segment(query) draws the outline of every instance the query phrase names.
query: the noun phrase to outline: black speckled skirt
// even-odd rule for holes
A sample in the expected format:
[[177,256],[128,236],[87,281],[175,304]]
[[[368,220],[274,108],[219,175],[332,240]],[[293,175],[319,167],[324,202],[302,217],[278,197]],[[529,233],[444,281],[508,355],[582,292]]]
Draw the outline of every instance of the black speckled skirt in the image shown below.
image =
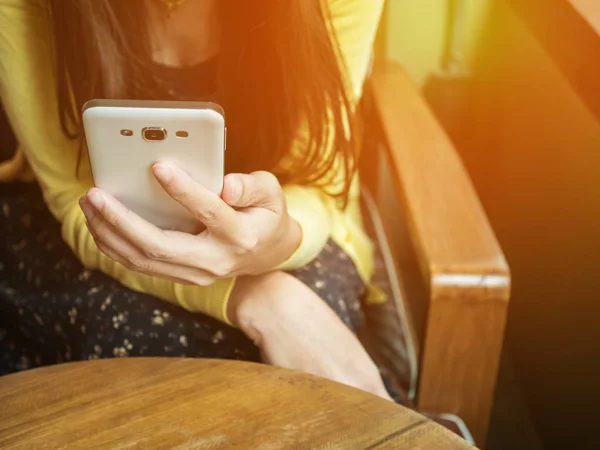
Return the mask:
[[[259,351],[242,332],[205,315],[190,312],[151,296],[132,291],[100,272],[86,270],[62,240],[60,226],[47,210],[38,187],[29,185],[0,185],[0,337],[0,375],[30,368],[70,361],[127,356],[165,356],[223,358],[260,361]],[[352,330],[362,326],[364,320],[361,304],[366,289],[350,258],[331,240],[318,258],[309,265],[292,273],[320,296]]]

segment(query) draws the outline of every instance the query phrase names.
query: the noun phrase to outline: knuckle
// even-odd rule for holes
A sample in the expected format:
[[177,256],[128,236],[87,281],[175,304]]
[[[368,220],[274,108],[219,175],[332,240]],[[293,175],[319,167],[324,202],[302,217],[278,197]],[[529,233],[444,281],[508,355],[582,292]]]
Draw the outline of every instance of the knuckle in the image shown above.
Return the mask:
[[119,216],[115,214],[111,213],[106,213],[104,217],[105,217],[106,222],[112,226],[113,227],[118,229],[119,228],[121,224],[121,220]]
[[89,232],[91,236],[95,238],[97,233],[96,232],[96,218],[91,219],[93,220],[87,221],[85,222],[87,229]]
[[255,172],[255,174],[259,179],[263,185],[270,187],[279,186],[279,182],[277,178],[273,173],[266,171],[257,171],[259,172]]
[[96,244],[103,243],[101,244],[105,245],[104,240],[107,236],[106,229],[106,225],[101,223],[99,223],[92,227],[91,223],[88,227],[89,232]]
[[228,261],[226,260],[217,265],[212,271],[213,274],[220,278],[224,278],[230,276],[233,272],[235,269],[235,265],[232,261]]
[[253,191],[254,198],[266,200],[274,206],[282,202],[284,198],[284,194],[278,179],[273,173],[264,171],[254,173],[256,180],[255,187]]
[[96,245],[101,252],[108,256],[112,258],[113,254],[112,250],[102,241],[99,239],[94,239]]
[[218,211],[220,206],[218,202],[210,202],[205,205],[200,212],[198,219],[205,223],[214,223],[217,219],[218,215]]
[[225,276],[226,274],[226,273],[225,269],[221,267],[217,267],[212,270],[211,271],[215,278],[221,278]]
[[134,270],[142,272],[147,271],[150,269],[150,262],[142,258],[136,257],[128,257],[127,260],[128,265]]
[[282,194],[281,186],[278,179],[275,175],[270,172],[262,172],[263,174],[262,176],[264,181],[264,185],[266,189],[271,195],[275,195]]
[[178,190],[173,190],[171,191],[171,195],[176,201],[181,202],[185,202],[186,199],[189,198],[189,194],[188,190],[184,189],[176,189]]
[[121,262],[121,263],[125,268],[131,271],[137,271],[137,268],[132,264],[129,261],[125,260]]
[[143,250],[144,256],[150,259],[157,260],[166,260],[171,259],[171,255],[169,251],[161,247],[150,247]]
[[254,235],[249,236],[245,236],[238,239],[238,246],[241,251],[240,253],[245,254],[254,252],[257,249],[259,241],[258,237]]

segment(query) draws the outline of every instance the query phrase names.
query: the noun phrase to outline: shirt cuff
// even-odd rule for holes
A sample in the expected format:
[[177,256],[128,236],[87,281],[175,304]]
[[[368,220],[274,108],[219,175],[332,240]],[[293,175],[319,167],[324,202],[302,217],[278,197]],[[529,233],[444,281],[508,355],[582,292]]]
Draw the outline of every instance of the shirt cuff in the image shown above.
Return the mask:
[[328,241],[331,230],[331,220],[330,213],[324,203],[323,194],[317,189],[294,185],[283,187],[287,203],[288,213],[300,226],[302,237],[299,245],[295,252],[285,261],[275,269],[289,271],[305,266],[317,257]]

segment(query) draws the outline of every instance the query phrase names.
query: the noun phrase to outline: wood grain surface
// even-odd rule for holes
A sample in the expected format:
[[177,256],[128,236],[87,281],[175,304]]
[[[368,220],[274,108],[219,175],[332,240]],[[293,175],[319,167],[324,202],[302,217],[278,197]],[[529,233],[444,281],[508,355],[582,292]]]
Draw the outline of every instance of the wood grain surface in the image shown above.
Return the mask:
[[370,87],[379,117],[382,138],[395,179],[394,190],[400,199],[401,213],[409,233],[427,292],[425,328],[420,347],[419,387],[416,404],[421,411],[457,414],[465,421],[479,446],[485,443],[502,346],[510,294],[510,272],[502,251],[468,174],[452,143],[414,84],[397,64],[389,63],[376,66],[370,81]]
[[463,440],[414,412],[361,391],[317,377],[264,365],[241,362],[194,359],[127,358],[64,364],[0,378],[0,449],[70,448],[157,449],[291,449],[298,448],[357,449],[457,449],[472,448]]

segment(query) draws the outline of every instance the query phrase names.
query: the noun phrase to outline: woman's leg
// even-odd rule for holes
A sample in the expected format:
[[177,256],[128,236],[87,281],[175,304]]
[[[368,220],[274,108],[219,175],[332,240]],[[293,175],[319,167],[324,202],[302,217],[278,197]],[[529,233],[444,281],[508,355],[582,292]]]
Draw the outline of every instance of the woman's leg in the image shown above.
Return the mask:
[[0,187],[0,229],[3,237],[0,246],[0,374],[66,361],[119,356],[180,356],[259,360],[258,350],[240,331],[202,314],[194,314],[150,296],[131,291],[100,272],[85,270],[61,238],[60,226],[47,210],[37,189],[22,187],[23,191],[9,196]]
[[356,331],[364,325],[365,320],[362,307],[362,301],[366,293],[366,286],[355,267],[352,261],[334,241],[329,240],[325,247],[316,259],[306,266],[290,273],[312,289],[329,307],[333,309],[340,318],[351,330]]
[[[202,314],[194,314],[150,296],[131,291],[102,273],[85,270],[62,240],[59,225],[48,212],[37,189],[29,188],[17,195],[4,195],[0,187],[0,229],[5,237],[0,244],[0,321],[0,374],[32,367],[82,359],[128,356],[181,356],[259,360],[259,350],[239,331]],[[352,330],[356,330],[363,325],[361,302],[365,287],[350,258],[331,240],[316,261],[291,273],[316,292]]]

